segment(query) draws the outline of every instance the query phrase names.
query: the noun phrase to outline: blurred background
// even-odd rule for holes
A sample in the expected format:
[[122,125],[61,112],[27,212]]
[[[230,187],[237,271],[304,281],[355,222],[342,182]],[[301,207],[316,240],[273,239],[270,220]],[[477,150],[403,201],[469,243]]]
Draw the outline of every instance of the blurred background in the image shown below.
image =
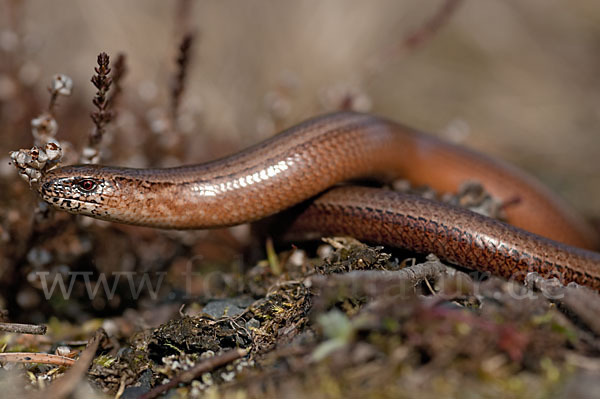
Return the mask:
[[[178,43],[185,31],[195,31],[186,86],[182,98],[179,129],[185,136],[185,155],[162,159],[162,164],[203,161],[245,146],[308,117],[340,107],[340,98],[351,94],[354,108],[371,111],[509,160],[534,173],[588,216],[600,217],[600,51],[600,3],[593,0],[560,1],[556,0],[508,1],[463,1],[436,34],[411,51],[402,41],[439,11],[444,1],[396,0],[349,1],[341,0],[289,2],[216,0],[197,2],[167,2],[158,0],[97,2],[64,0],[50,2],[2,0],[0,36],[0,151],[2,179],[10,179],[13,172],[6,165],[6,152],[31,145],[28,121],[47,105],[49,79],[56,73],[65,73],[75,81],[74,96],[58,101],[59,139],[68,139],[80,148],[91,128],[93,86],[89,83],[98,52],[105,51],[114,58],[119,51],[125,54],[128,69],[114,139],[128,150],[119,156],[104,153],[104,162],[143,165],[151,161],[137,148],[151,131],[160,132],[161,109],[168,108],[169,82],[174,74]],[[31,105],[31,97],[38,100],[39,110]],[[19,92],[27,90],[27,102]]]

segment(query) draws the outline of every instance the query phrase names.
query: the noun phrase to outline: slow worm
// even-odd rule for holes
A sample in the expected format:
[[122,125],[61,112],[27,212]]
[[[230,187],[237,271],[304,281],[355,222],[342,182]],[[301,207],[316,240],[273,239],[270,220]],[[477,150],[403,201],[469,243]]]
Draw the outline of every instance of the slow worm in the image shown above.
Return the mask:
[[[359,239],[405,248],[419,252],[432,252],[442,259],[509,278],[523,279],[528,272],[536,272],[600,289],[600,254],[583,248],[595,248],[599,241],[597,233],[540,183],[516,168],[465,148],[451,144],[382,118],[365,114],[342,112],[308,120],[237,154],[204,164],[161,169],[139,169],[86,165],[67,166],[52,170],[43,177],[39,186],[41,197],[55,208],[110,221],[163,228],[196,229],[226,226],[258,220],[321,194],[307,204],[291,226],[298,231],[353,235]],[[388,177],[401,176],[417,184],[427,184],[439,191],[455,191],[464,180],[478,180],[493,195],[503,201],[516,202],[505,210],[510,225],[450,205],[385,190],[350,186],[330,188],[341,182],[364,177]]]

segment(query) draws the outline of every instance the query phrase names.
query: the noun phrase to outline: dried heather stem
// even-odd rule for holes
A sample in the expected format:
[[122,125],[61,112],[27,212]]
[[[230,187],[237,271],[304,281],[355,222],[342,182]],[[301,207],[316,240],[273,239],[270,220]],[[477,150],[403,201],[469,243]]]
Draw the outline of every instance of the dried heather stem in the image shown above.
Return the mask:
[[[111,71],[110,64],[110,58],[104,51],[98,55],[97,59],[98,67],[95,67],[96,74],[91,78],[92,83],[98,89],[92,103],[97,107],[97,111],[92,112],[91,117],[94,123],[94,128],[89,136],[88,145],[83,151],[81,158],[81,162],[86,163],[97,163],[99,160],[99,145],[106,130],[106,126],[113,118],[113,113],[111,109],[111,102],[108,97],[108,93],[110,89],[113,79],[110,75]],[[118,72],[122,75],[122,70]]]
[[91,147],[97,147],[105,131],[105,126],[109,123],[112,118],[112,114],[109,108],[109,104],[107,94],[112,83],[112,79],[109,75],[111,71],[109,64],[110,60],[108,55],[104,52],[99,54],[97,59],[98,67],[95,68],[96,75],[93,76],[91,80],[95,87],[98,89],[94,98],[93,103],[98,110],[92,113],[91,117],[95,125],[95,128],[89,138],[89,143]]
[[54,117],[53,113],[57,100],[59,96],[67,96],[71,94],[73,85],[72,81],[67,75],[59,74],[53,77],[51,84],[48,89],[51,95],[48,110],[31,120],[31,129],[34,140],[34,146],[29,149],[22,149],[10,152],[11,163],[15,166],[20,176],[31,185],[36,184],[45,172],[55,167],[60,163],[63,151],[61,143],[55,139],[58,129],[58,125]]
[[393,58],[405,52],[411,52],[422,46],[434,36],[449,21],[451,17],[459,7],[463,0],[445,0],[437,10],[434,15],[422,23],[419,27],[403,38],[401,42],[387,49],[378,56],[374,58],[372,62],[367,67],[367,73],[369,77],[373,77]]
[[176,123],[180,104],[183,91],[184,92],[188,67],[190,59],[191,47],[195,38],[195,33],[189,32],[184,36],[179,48],[179,53],[177,59],[177,67],[178,65],[177,73],[173,81],[171,92],[171,105],[170,109],[173,126],[176,126]]
[[73,86],[73,82],[71,78],[66,75],[62,74],[57,74],[52,78],[51,86],[47,88],[51,95],[48,108],[48,114],[54,115],[54,111],[56,106],[58,97],[61,95],[66,96],[70,96],[72,91]]
[[410,35],[403,41],[403,45],[410,49],[415,49],[421,45],[437,33],[442,26],[446,23],[463,0],[446,0],[434,15],[419,28]]

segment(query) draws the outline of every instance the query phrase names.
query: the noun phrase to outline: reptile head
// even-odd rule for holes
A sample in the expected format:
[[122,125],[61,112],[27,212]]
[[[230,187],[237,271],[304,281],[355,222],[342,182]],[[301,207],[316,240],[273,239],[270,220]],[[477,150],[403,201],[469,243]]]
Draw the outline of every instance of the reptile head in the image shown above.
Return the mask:
[[90,165],[75,165],[54,169],[44,174],[40,180],[38,190],[41,198],[55,208],[72,213],[102,218],[102,204],[106,202],[109,198],[113,196],[116,188],[113,180],[103,177],[102,167]]

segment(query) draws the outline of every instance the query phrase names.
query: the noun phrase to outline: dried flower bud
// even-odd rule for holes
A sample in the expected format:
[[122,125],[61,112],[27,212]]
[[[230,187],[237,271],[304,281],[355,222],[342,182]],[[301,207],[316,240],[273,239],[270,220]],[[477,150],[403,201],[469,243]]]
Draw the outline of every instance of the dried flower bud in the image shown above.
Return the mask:
[[48,137],[52,137],[55,136],[58,130],[58,125],[56,121],[50,114],[44,113],[36,118],[32,119],[31,123],[32,129],[32,133],[34,137],[37,144],[43,144],[48,141]]
[[60,145],[56,140],[52,139],[46,144],[45,151],[49,161],[54,161],[60,159],[62,156],[62,149]]
[[38,170],[32,167],[28,167],[26,168],[25,169],[25,173],[29,178],[31,183],[34,183],[38,181],[41,177],[41,172]]
[[19,163],[18,160],[19,157],[21,153],[20,151],[11,151],[9,154],[12,161],[17,164]]
[[93,164],[98,162],[99,160],[99,150],[88,146],[84,148],[82,152],[81,161],[86,164],[92,163]]
[[73,82],[71,78],[66,75],[62,74],[58,74],[53,76],[51,87],[51,92],[56,93],[60,95],[67,96],[71,95],[72,90],[73,86]]
[[40,170],[44,168],[47,162],[39,161],[39,157],[34,157],[29,163],[28,161],[28,166],[29,166],[35,169]]
[[32,159],[32,157],[30,153],[25,151],[24,156],[22,159],[22,165],[27,165],[31,163]]
[[22,149],[18,151],[14,151],[10,153],[10,157],[20,176],[31,184],[37,183],[43,174],[54,167],[56,167],[62,156],[62,149],[59,143],[51,137],[43,149],[35,146],[30,149]]
[[39,162],[43,162],[44,163],[48,161],[48,156],[44,150],[40,150],[39,152],[38,159]]

